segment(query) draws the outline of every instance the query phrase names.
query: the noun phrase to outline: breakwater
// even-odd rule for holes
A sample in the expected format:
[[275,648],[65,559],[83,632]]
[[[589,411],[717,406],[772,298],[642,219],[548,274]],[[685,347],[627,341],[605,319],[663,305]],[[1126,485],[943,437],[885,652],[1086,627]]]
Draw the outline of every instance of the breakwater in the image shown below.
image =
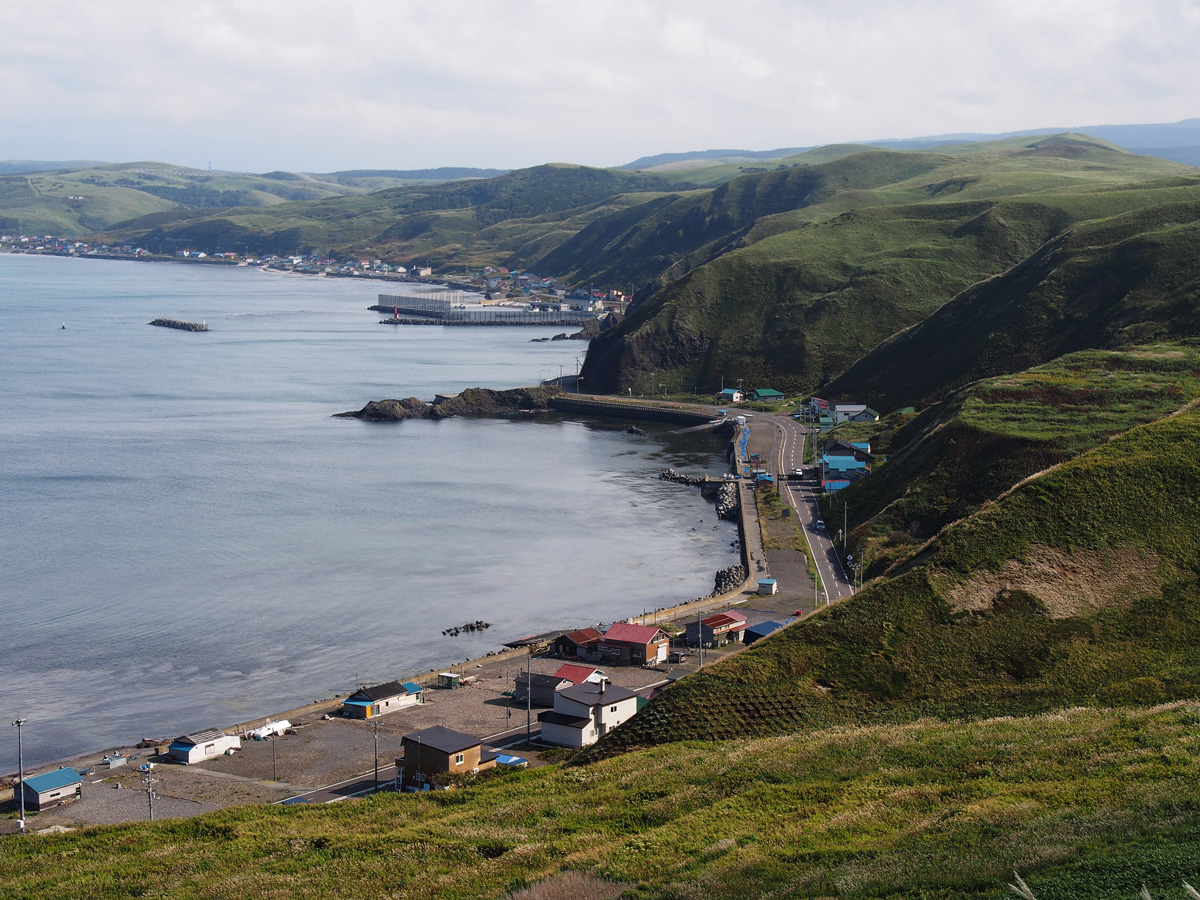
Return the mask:
[[206,332],[210,330],[206,323],[197,323],[171,319],[158,318],[148,323],[151,325],[195,332]]
[[558,396],[549,401],[549,408],[561,412],[572,412],[601,417],[612,417],[686,425],[703,425],[711,423],[714,418],[712,413],[681,407],[677,405],[665,406],[614,400],[599,400],[580,397]]

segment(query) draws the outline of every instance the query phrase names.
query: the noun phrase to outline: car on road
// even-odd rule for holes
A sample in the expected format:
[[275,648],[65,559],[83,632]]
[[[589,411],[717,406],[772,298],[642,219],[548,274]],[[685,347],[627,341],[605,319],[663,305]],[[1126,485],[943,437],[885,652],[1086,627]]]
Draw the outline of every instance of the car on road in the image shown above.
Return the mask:
[[821,520],[817,520],[814,524],[815,529],[819,531],[825,531],[825,523]]

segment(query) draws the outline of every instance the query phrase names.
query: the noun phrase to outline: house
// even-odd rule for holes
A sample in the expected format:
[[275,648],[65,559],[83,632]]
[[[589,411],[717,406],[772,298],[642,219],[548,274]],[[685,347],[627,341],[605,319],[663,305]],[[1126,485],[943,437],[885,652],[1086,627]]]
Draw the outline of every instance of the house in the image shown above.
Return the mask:
[[427,791],[436,787],[445,776],[473,774],[496,766],[498,754],[483,750],[480,739],[440,726],[433,726],[404,736],[402,743],[405,756],[396,759],[397,789],[408,791]]
[[746,616],[741,613],[726,611],[708,616],[696,622],[687,623],[685,637],[689,646],[698,646],[711,647],[724,645],[733,642],[740,642],[746,627]]
[[777,390],[766,388],[757,389],[751,393],[751,399],[756,402],[776,402],[781,401],[785,398],[783,393]]
[[597,628],[590,627],[570,632],[560,636],[550,643],[550,652],[557,656],[572,658],[588,658],[603,635]]
[[669,644],[669,637],[663,630],[653,626],[646,626],[619,622],[612,625],[596,645],[596,656],[613,664],[624,665],[654,665],[666,660]]
[[776,631],[784,626],[784,623],[768,620],[747,628],[744,634],[743,642],[748,645],[752,644]]
[[717,396],[721,403],[736,404],[741,403],[744,398],[744,394],[739,389],[728,388],[721,391]]
[[778,587],[776,579],[767,577],[758,580],[757,585],[757,592],[761,595],[773,595],[777,593]]
[[613,685],[605,679],[597,683],[586,682],[566,689],[557,695],[554,710],[539,714],[542,741],[563,746],[580,748],[594,743],[602,736],[638,712],[638,696],[635,692]]
[[597,683],[605,677],[601,671],[592,667],[569,664],[564,664],[554,673],[557,677],[566,679],[573,684],[588,682]]
[[25,807],[37,811],[41,811],[81,799],[82,792],[81,787],[83,778],[77,770],[69,767],[64,767],[55,771],[27,778],[19,786],[23,795]]
[[361,688],[342,701],[343,714],[354,718],[369,719],[405,708],[424,702],[423,687],[412,682],[401,683],[395,680],[379,685]]
[[875,461],[874,455],[870,452],[868,443],[852,443],[839,438],[826,444],[820,460],[822,467],[841,472],[852,469],[867,468]]
[[520,672],[516,677],[514,703],[533,705],[544,707],[554,707],[556,692],[573,685],[571,681],[557,676],[534,673]]
[[241,749],[241,739],[235,735],[228,735],[217,729],[208,729],[194,734],[180,736],[168,746],[168,754],[177,761],[186,764],[193,764],[218,757],[230,750]]

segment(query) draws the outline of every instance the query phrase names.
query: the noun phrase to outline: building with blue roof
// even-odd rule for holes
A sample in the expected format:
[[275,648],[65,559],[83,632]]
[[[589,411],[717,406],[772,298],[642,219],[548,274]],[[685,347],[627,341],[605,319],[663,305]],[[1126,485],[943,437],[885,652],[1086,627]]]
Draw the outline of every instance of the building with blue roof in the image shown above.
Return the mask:
[[82,777],[78,771],[68,766],[55,771],[27,778],[21,784],[25,808],[40,811],[81,799],[82,794]]

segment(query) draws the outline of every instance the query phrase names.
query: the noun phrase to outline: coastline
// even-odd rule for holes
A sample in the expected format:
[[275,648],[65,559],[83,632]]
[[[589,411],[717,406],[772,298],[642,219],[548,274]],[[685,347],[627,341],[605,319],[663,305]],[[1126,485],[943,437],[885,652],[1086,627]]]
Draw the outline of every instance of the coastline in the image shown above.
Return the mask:
[[[753,586],[755,579],[752,566],[748,564],[747,531],[756,537],[759,529],[746,527],[748,515],[744,501],[740,508],[738,524],[739,544],[742,563],[750,573],[740,586],[723,594],[683,600],[659,609],[642,611],[631,610],[625,618],[616,621],[650,624],[661,621],[674,620],[712,609],[725,608],[745,598],[747,586]],[[339,708],[341,701],[350,691],[281,711],[263,713],[251,719],[219,726],[222,731],[238,734],[270,722],[286,718],[292,721],[317,717]],[[462,672],[526,659],[531,654],[527,647],[492,650],[485,655],[447,662],[437,669],[411,671],[400,679],[426,684],[436,680],[436,671],[456,670]],[[36,765],[30,771],[50,771],[62,765],[80,765],[105,753],[124,752],[140,756],[138,744],[148,740],[171,740],[175,735],[142,735],[118,745],[111,745],[89,752],[75,753]],[[645,416],[654,417],[654,404],[632,404],[622,401],[607,404],[616,415],[623,417],[636,408]],[[494,408],[473,410],[475,415],[508,417],[514,410]],[[668,420],[678,420],[680,409],[674,406],[659,408]],[[11,797],[11,788],[0,789],[0,802],[7,795]],[[526,388],[515,389],[512,393],[542,390]],[[600,406],[605,398],[587,398]],[[545,634],[552,637],[562,633],[562,628]],[[16,777],[14,772],[4,775],[5,781]],[[505,394],[511,392],[486,392],[490,394]],[[703,408],[693,408],[693,415]]]

